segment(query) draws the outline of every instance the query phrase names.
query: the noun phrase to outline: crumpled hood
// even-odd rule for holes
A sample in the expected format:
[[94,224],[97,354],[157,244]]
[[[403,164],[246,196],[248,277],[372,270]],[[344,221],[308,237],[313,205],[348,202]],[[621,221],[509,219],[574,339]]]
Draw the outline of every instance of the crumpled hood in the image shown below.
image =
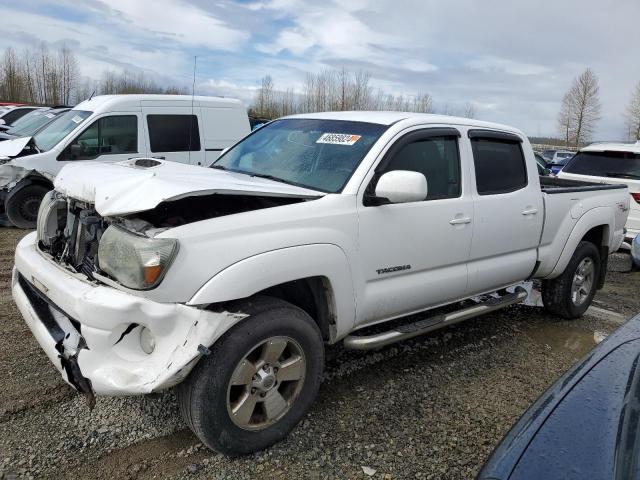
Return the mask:
[[94,204],[97,212],[103,216],[125,215],[152,209],[162,202],[197,195],[206,195],[216,193],[226,194],[305,198],[315,198],[323,196],[323,192],[303,188],[274,181],[237,173],[152,159],[159,164],[148,168],[136,166],[136,159],[111,164],[87,161],[68,164],[60,172],[54,182],[55,189],[68,197]]
[[0,142],[0,159],[4,158],[2,157],[8,158],[17,156],[25,147],[32,137],[21,137],[10,140]]

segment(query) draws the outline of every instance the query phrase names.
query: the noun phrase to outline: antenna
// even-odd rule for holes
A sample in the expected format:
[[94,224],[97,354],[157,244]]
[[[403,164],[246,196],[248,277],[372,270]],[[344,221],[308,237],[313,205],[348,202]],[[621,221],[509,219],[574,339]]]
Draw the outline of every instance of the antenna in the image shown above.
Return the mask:
[[188,144],[189,148],[188,157],[188,163],[191,164],[192,133],[193,123],[194,110],[195,88],[196,78],[196,74],[197,56],[194,56],[193,77],[192,88],[191,111],[190,121],[189,128],[189,135]]
[[91,100],[95,94],[96,92],[95,88],[88,99],[89,100]]

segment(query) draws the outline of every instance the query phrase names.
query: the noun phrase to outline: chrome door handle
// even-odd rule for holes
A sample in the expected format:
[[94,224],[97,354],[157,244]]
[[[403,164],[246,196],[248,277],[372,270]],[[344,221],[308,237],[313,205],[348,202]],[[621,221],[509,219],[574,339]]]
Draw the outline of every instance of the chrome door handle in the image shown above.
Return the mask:
[[452,225],[456,225],[465,224],[471,223],[471,218],[469,217],[463,217],[461,218],[455,218],[449,221],[451,222],[448,222]]
[[521,212],[523,216],[524,215],[533,215],[538,213],[538,209],[534,208],[530,208],[532,209],[527,209]]

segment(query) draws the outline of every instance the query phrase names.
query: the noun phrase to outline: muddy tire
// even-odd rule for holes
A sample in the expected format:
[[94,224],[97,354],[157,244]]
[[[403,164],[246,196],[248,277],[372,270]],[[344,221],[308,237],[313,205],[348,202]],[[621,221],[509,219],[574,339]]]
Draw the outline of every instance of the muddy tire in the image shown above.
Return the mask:
[[50,189],[41,185],[29,185],[10,192],[5,201],[5,209],[7,217],[14,226],[24,229],[34,229],[36,226],[38,210],[43,197]]
[[592,243],[583,241],[578,246],[563,273],[558,278],[542,281],[542,300],[547,311],[567,319],[574,319],[583,315],[590,305],[597,290],[597,280],[600,274],[601,264],[600,254],[596,246]]
[[214,450],[233,456],[251,453],[268,447],[285,438],[304,417],[315,399],[321,380],[324,362],[324,346],[319,328],[306,312],[287,302],[269,297],[256,297],[239,304],[236,310],[250,315],[232,328],[210,348],[211,353],[200,361],[182,384],[177,387],[178,401],[185,421],[203,443]]

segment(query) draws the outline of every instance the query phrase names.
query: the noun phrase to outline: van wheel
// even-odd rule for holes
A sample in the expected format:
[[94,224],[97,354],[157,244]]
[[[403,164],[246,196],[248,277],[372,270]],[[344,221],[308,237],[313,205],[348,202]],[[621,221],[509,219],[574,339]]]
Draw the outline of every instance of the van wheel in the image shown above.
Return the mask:
[[581,241],[565,270],[558,278],[542,281],[542,300],[547,311],[568,319],[574,319],[583,315],[590,305],[595,295],[601,267],[601,261],[599,252],[596,246],[591,242]]
[[178,388],[178,401],[185,421],[205,445],[227,455],[241,455],[264,449],[283,439],[304,417],[312,405],[320,384],[324,361],[324,346],[320,331],[313,319],[304,311],[287,302],[269,297],[255,297],[239,304],[238,311],[250,315],[232,328],[212,346],[210,355],[203,358]]
[[5,201],[5,209],[7,217],[15,227],[25,229],[35,229],[39,207],[43,197],[50,189],[41,185],[29,185],[10,192]]

